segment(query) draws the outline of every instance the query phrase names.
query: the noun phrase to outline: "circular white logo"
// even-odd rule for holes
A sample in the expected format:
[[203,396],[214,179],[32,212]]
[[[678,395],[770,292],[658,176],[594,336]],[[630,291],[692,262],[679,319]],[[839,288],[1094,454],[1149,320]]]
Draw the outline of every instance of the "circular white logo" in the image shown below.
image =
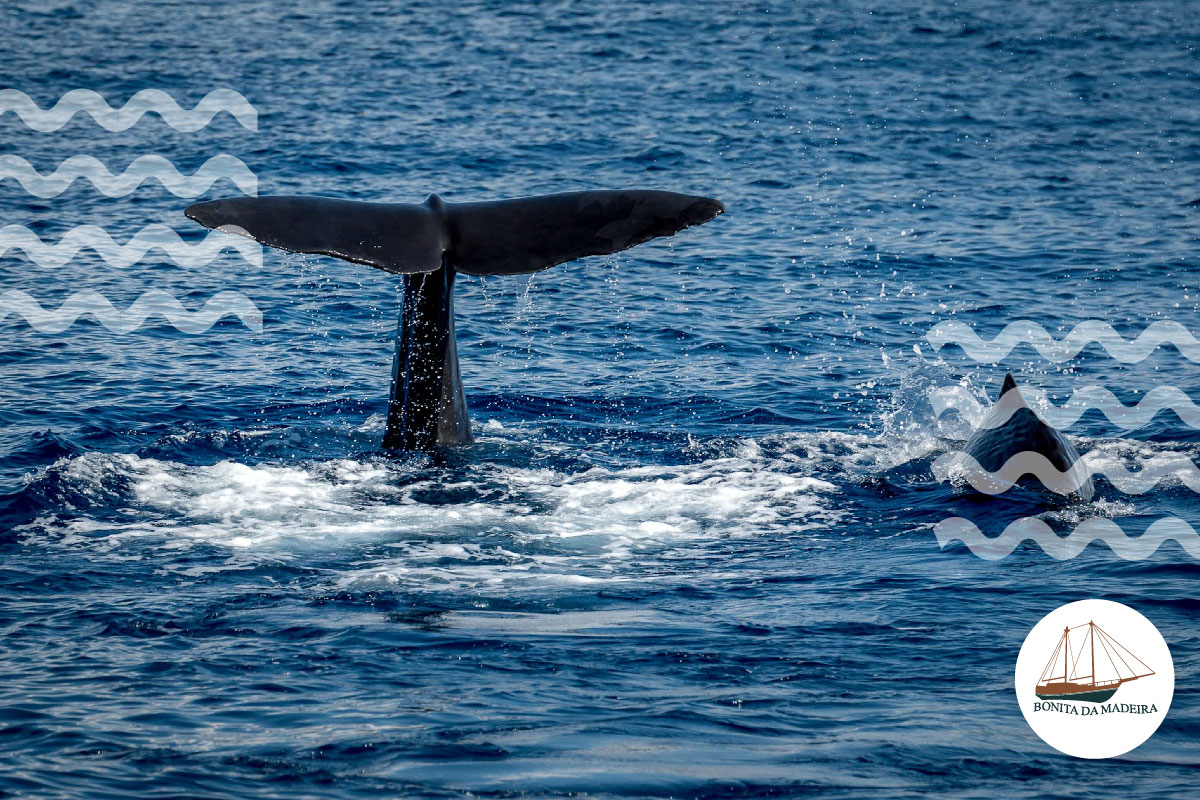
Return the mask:
[[1106,600],[1090,599],[1064,605],[1043,617],[1025,638],[1016,663],[1015,688],[1021,711],[1034,732],[1051,747],[1072,756],[1091,759],[1116,757],[1138,747],[1156,731],[1166,715],[1174,693],[1174,671],[1169,649],[1153,623],[1130,607]]

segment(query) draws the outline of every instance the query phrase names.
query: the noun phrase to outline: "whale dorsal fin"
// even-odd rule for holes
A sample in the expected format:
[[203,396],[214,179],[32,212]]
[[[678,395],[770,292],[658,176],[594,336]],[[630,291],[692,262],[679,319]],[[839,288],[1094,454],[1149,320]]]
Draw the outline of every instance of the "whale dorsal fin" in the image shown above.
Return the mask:
[[[960,453],[974,460],[974,465],[964,461],[967,470],[974,470],[976,465],[985,472],[997,474],[1012,458],[1025,453],[1036,453],[1044,457],[1054,469],[1063,472],[1070,470],[1080,457],[1076,448],[1065,436],[1038,415],[1026,402],[1011,374],[1005,375],[999,399],[980,423]],[[1086,501],[1093,499],[1095,488],[1090,476],[1084,475],[1080,484],[1071,493]],[[1019,476],[1020,480],[1025,480],[1027,476]]]
[[580,192],[477,203],[444,203],[433,194],[424,204],[385,204],[320,197],[247,197],[201,202],[188,207],[186,215],[207,227],[244,235],[266,245],[288,251],[327,255],[401,274],[432,272],[445,264],[472,275],[518,274],[537,271],[584,256],[613,253],[712,219],[725,210],[719,202],[706,198],[660,191],[629,190]]

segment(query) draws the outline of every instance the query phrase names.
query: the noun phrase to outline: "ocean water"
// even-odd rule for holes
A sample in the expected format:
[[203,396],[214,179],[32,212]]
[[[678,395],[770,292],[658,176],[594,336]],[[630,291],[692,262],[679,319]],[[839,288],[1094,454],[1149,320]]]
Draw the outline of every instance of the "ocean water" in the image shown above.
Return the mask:
[[[434,458],[380,453],[399,279],[353,264],[268,250],[258,267],[230,249],[207,265],[180,266],[160,249],[123,268],[85,250],[57,268],[10,248],[0,259],[0,292],[24,291],[54,309],[79,290],[100,291],[121,309],[155,288],[196,309],[219,291],[240,291],[264,312],[261,333],[228,317],[203,334],[183,334],[159,318],[121,336],[86,318],[61,334],[40,333],[12,314],[0,327],[0,797],[266,798],[523,796],[664,797],[1185,797],[1196,783],[1199,564],[1173,541],[1143,560],[1121,560],[1100,542],[1061,562],[1028,541],[1002,561],[983,560],[960,542],[940,548],[933,525],[960,514],[994,536],[1018,516],[1039,515],[1064,536],[1089,517],[1112,519],[1133,536],[1164,515],[1200,523],[1200,503],[1178,475],[1134,496],[1098,476],[1095,500],[1069,503],[1024,488],[990,500],[934,478],[932,463],[971,433],[971,414],[934,414],[928,389],[955,384],[986,404],[1008,370],[1062,404],[1077,387],[1102,385],[1130,406],[1156,385],[1200,396],[1200,368],[1169,344],[1138,363],[1121,363],[1096,343],[1057,364],[1023,343],[995,365],[926,339],[936,324],[959,320],[991,340],[1011,321],[1033,320],[1060,339],[1084,320],[1102,320],[1130,340],[1158,320],[1200,331],[1200,16],[1190,2],[750,3],[241,3],[219,10],[191,3],[13,1],[1,8],[0,81],[50,108],[70,89],[94,89],[117,108],[140,89],[161,88],[189,109],[214,88],[236,89],[259,111],[257,132],[222,113],[200,131],[180,132],[151,114],[126,131],[109,131],[84,114],[46,134],[0,115],[0,156],[21,156],[45,174],[76,153],[96,156],[117,174],[138,155],[162,154],[187,175],[220,152],[243,159],[266,194],[306,193],[415,203],[434,191],[450,202],[589,188],[652,187],[719,197],[729,213],[670,239],[523,277],[458,280],[456,303],[462,372],[478,443]],[[1075,760],[1046,746],[1023,721],[1013,693],[1013,666],[1024,635],[1050,609],[1088,596],[1120,600],[1147,615],[1171,645],[1178,682],[1169,716],[1153,739],[1111,764]],[[1,223],[24,225],[52,243],[80,224],[99,225],[122,244],[150,223],[168,224],[193,245],[206,233],[183,217],[184,200],[154,182],[114,199],[83,180],[53,198],[36,198],[12,178],[0,182]],[[1068,430],[1082,451],[1132,472],[1158,455],[1200,453],[1200,437],[1170,410],[1129,432],[1092,410]],[[201,197],[238,195],[224,180]]]

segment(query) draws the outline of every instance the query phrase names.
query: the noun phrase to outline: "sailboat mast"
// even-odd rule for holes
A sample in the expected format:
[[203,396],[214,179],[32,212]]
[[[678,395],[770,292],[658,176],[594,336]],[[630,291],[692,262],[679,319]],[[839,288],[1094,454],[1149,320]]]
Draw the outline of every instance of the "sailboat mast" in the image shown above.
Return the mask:
[[1094,641],[1095,637],[1094,625],[1094,621],[1089,621],[1089,635],[1091,639],[1091,675],[1092,685],[1096,686],[1095,663]]
[[1069,627],[1064,627],[1064,635],[1063,639],[1064,645],[1064,682],[1069,682],[1069,655],[1070,651],[1069,644]]

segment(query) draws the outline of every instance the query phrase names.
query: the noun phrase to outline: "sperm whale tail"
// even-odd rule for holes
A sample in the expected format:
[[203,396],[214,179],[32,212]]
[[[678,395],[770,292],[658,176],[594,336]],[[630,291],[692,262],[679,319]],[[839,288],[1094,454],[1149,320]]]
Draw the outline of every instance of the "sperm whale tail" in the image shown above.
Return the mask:
[[434,194],[421,204],[373,203],[321,197],[247,197],[201,202],[186,208],[186,216],[207,227],[246,236],[268,246],[293,252],[327,255],[405,276],[404,295],[395,352],[385,449],[417,450],[472,441],[459,374],[454,326],[452,289],[455,274],[500,275],[530,273],[586,256],[611,254],[707,221],[724,212],[722,203],[708,198],[653,190],[576,192],[489,202],[445,203]]

